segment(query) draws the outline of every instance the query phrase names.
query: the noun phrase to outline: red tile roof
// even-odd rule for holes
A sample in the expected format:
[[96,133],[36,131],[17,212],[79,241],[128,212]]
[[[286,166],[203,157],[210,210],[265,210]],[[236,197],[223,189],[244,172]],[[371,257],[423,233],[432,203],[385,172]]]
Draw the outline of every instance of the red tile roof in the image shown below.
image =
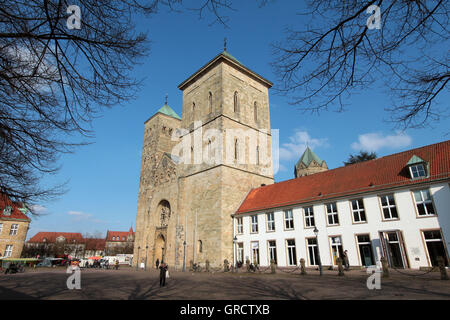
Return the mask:
[[[372,160],[363,162],[318,173],[261,187],[251,190],[235,214],[252,212],[297,204],[307,203],[345,196],[385,189],[393,187],[411,185],[426,182],[446,179],[450,179],[450,140],[418,148]],[[413,155],[418,156],[428,162],[429,176],[424,179],[412,180],[406,165]]]
[[105,251],[106,241],[104,238],[86,238],[84,239],[85,243],[85,250],[94,250],[98,251],[100,250]]
[[[134,235],[134,233],[132,228],[132,226],[128,232],[120,231],[107,231],[106,241],[118,241],[118,242],[127,241],[128,235]],[[114,236],[114,240],[113,239]],[[123,239],[124,237],[124,241]]]
[[[12,219],[17,220],[32,221],[29,217],[19,210],[22,206],[21,204],[13,203],[6,195],[0,194],[0,218]],[[4,215],[3,213],[6,206],[10,206],[12,207],[11,214],[9,215]]]
[[[57,238],[61,236],[62,236],[66,239],[66,243],[82,243],[85,241],[84,240],[81,233],[77,233],[57,232],[39,232],[27,241],[29,243],[40,243],[44,242],[51,243],[55,243]],[[46,239],[46,241],[43,240]]]

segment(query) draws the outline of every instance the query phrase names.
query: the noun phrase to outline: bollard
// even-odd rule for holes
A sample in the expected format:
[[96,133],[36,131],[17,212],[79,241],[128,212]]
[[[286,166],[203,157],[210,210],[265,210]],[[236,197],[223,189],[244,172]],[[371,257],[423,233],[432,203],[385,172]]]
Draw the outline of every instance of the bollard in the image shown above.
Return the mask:
[[247,272],[250,272],[250,263],[249,259],[246,259],[246,266]]
[[273,258],[270,263],[271,271],[272,274],[275,274],[276,272],[276,264]]
[[343,262],[342,258],[338,257],[340,258],[337,258],[338,270],[338,275],[340,276],[344,276],[344,271],[342,263]]
[[209,260],[206,260],[205,263],[206,272],[210,272],[210,264]]
[[301,275],[305,275],[307,274],[305,266],[305,261],[302,257],[300,260],[301,271]]
[[190,260],[189,264],[190,262],[190,267],[189,271],[192,271],[190,272],[194,271],[193,262],[193,260]]
[[438,264],[440,271],[441,276],[441,280],[449,280],[449,279],[444,262],[444,258],[440,256],[436,259],[438,260]]
[[227,259],[225,259],[224,262],[224,272],[228,272],[229,270],[229,263]]
[[383,255],[380,260],[382,264],[383,276],[384,278],[388,278],[389,276],[389,272],[387,260]]

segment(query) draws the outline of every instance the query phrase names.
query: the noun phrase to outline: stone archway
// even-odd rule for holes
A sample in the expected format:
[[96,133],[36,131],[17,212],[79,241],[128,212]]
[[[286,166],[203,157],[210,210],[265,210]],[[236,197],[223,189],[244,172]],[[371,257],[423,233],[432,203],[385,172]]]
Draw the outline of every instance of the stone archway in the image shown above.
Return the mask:
[[159,234],[156,239],[155,242],[155,253],[154,260],[155,262],[158,258],[160,263],[162,261],[163,261],[165,257],[166,247],[166,241],[163,235],[161,234]]

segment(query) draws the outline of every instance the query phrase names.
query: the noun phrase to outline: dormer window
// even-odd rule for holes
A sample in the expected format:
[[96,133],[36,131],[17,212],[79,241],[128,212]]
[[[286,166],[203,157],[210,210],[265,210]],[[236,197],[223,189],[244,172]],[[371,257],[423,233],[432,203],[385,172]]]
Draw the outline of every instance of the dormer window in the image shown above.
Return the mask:
[[419,157],[415,155],[414,154],[408,162],[407,165],[409,167],[410,175],[412,179],[418,179],[425,178],[428,176],[427,163],[426,161]]
[[425,168],[423,164],[418,164],[416,165],[410,166],[411,177],[414,179],[419,178],[425,177],[427,176]]
[[3,211],[3,215],[8,216],[10,216],[12,211],[12,207],[10,206],[6,206]]

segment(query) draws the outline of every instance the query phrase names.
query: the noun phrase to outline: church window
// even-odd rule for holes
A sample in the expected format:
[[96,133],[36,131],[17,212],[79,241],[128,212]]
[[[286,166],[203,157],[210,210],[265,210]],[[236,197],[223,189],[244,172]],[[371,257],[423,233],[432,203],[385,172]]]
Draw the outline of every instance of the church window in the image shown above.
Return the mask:
[[258,111],[258,106],[256,100],[254,103],[254,121],[257,122],[258,118],[258,113],[257,115]]
[[203,249],[202,244],[202,240],[198,240],[198,253],[202,253]]
[[209,113],[212,113],[213,101],[212,93],[210,91],[209,93],[208,99],[209,109]]
[[256,164],[259,165],[260,164],[259,157],[259,146],[257,146],[256,149]]
[[196,106],[194,101],[192,104],[192,118],[194,121],[195,117],[195,110]]
[[330,203],[326,205],[327,217],[328,226],[329,225],[338,225],[339,223],[337,207],[337,205],[334,201],[334,203]]
[[209,159],[213,158],[212,157],[211,142],[211,140],[208,140],[207,149],[207,154]]
[[235,139],[235,145],[234,156],[235,160],[238,160],[238,150],[239,146],[238,143],[238,139]]
[[239,98],[238,93],[236,90],[234,93],[234,111],[235,113],[239,112]]

